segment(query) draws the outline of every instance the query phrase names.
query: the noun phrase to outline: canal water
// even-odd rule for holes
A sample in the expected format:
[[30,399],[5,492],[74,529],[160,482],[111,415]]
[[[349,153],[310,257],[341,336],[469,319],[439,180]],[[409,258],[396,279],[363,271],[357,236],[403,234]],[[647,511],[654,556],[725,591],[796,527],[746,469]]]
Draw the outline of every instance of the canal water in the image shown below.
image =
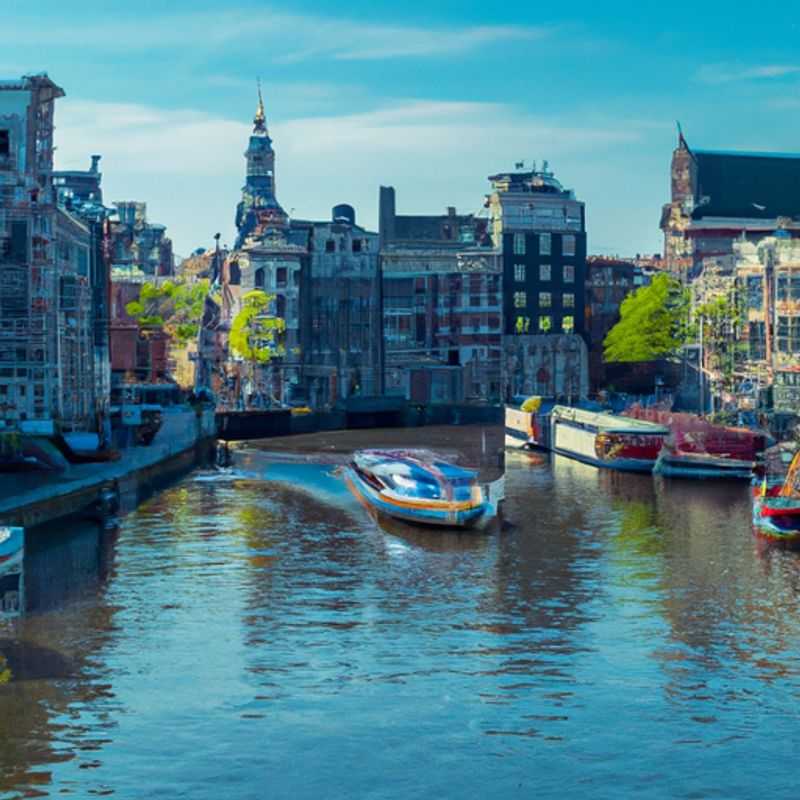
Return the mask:
[[38,532],[28,536],[25,575],[27,614],[0,626],[0,797],[233,798],[587,797],[596,798],[795,798],[800,710],[800,561],[795,553],[761,547],[751,534],[746,485],[679,482],[605,472],[560,458],[509,456],[506,461],[506,526],[490,533],[450,533],[380,525],[352,500],[331,465],[306,456],[277,464],[269,453],[244,449],[228,471],[198,470],[120,518],[117,528],[88,523]]

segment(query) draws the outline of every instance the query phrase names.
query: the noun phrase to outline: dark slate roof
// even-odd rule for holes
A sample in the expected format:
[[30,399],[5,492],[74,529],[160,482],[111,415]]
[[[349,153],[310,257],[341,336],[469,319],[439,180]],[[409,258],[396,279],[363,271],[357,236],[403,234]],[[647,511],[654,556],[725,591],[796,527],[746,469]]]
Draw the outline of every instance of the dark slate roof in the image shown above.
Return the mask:
[[[800,217],[800,154],[780,154],[692,150],[697,166],[698,183],[695,201],[697,205],[692,215],[696,219],[707,217],[736,217],[774,219],[779,216]],[[703,202],[703,198],[708,198],[708,202]]]

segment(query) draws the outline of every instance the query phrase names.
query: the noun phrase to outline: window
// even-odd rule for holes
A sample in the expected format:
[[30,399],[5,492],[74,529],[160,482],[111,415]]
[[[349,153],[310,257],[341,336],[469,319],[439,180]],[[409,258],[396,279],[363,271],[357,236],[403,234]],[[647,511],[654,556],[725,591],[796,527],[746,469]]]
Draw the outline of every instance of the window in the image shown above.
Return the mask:
[[539,292],[539,308],[550,308],[552,304],[551,292]]
[[573,235],[564,235],[562,239],[562,255],[575,255],[576,237]]
[[287,284],[287,267],[278,267],[276,271],[276,285],[279,287],[285,287]]
[[513,241],[513,250],[515,255],[524,255],[526,252],[526,246],[525,235],[520,233],[515,233]]
[[571,293],[564,293],[562,299],[562,304],[564,308],[574,308],[575,304],[575,295]]
[[325,251],[328,252],[335,252],[336,249],[335,240],[329,238],[326,242]]
[[541,281],[551,281],[551,268],[550,264],[541,264],[539,268],[539,277]]
[[0,157],[7,157],[10,153],[10,134],[8,130],[0,130]]
[[539,254],[550,255],[552,246],[550,233],[541,233],[539,236]]
[[527,308],[527,296],[525,291],[514,292],[514,308]]
[[575,267],[572,265],[564,265],[563,270],[563,279],[565,283],[574,283],[575,279]]
[[263,268],[260,268],[255,271],[254,276],[254,284],[255,288],[262,289],[265,287],[265,273]]
[[526,268],[524,264],[514,264],[514,278],[515,282],[521,283],[525,283],[526,272]]
[[572,333],[574,330],[574,317],[571,315],[565,315],[562,319],[562,329],[564,333]]
[[552,317],[548,315],[544,315],[539,317],[538,323],[539,331],[545,333],[549,332],[552,327]]
[[352,252],[356,253],[362,251],[362,240],[358,239],[354,239],[352,242]]

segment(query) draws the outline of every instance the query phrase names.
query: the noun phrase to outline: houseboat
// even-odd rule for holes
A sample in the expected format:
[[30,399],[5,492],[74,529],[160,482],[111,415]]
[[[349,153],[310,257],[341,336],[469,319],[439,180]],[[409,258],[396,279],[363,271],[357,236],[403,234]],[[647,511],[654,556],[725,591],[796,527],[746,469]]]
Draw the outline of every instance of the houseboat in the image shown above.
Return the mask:
[[355,453],[345,472],[345,480],[355,496],[368,510],[410,523],[461,528],[469,527],[494,510],[478,481],[475,473],[444,461],[425,451],[403,451],[363,450]]
[[23,570],[24,548],[24,529],[20,527],[0,527],[0,619],[17,616],[23,611]]
[[651,472],[669,430],[666,426],[601,412],[563,406],[555,406],[550,413],[550,449],[554,452],[595,466],[634,472]]
[[670,431],[655,465],[654,472],[667,477],[702,479],[717,478],[751,480],[756,464],[772,441],[770,435],[765,431],[715,424],[697,415],[660,409],[634,406],[624,411],[624,416],[668,426]]
[[666,426],[615,415],[591,407],[587,408],[533,403],[519,408],[507,406],[505,410],[505,445],[511,448],[541,448],[597,466],[628,471],[651,472],[669,430]]

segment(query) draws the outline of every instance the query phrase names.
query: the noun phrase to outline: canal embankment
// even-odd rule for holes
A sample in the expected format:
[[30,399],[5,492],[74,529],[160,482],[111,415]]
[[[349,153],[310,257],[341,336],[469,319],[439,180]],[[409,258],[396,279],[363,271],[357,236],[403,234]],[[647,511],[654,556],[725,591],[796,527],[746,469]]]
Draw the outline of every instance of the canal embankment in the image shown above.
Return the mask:
[[213,410],[196,411],[183,408],[172,408],[165,411],[161,428],[150,445],[124,448],[118,461],[69,465],[64,471],[0,475],[0,524],[32,527],[75,515],[100,510],[109,498],[131,497],[135,500],[138,496],[146,494],[158,485],[181,475],[212,455],[216,432]]

